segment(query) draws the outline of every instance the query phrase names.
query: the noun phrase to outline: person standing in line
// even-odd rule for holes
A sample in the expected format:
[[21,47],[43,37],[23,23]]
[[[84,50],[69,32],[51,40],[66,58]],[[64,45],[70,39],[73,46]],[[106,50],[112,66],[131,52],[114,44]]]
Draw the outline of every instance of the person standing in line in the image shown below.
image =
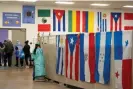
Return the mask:
[[42,80],[46,79],[46,74],[45,65],[45,61],[43,51],[39,43],[38,42],[35,46],[35,48],[33,52],[32,57],[34,61],[33,74],[33,80],[41,80],[44,79]]
[[4,61],[5,59],[4,66],[6,66],[6,58],[8,61],[8,66],[11,67],[12,65],[12,57],[14,49],[12,42],[10,40],[6,40],[8,41],[5,41],[4,46],[5,44],[5,51],[4,49],[5,53],[5,57]]
[[27,42],[26,40],[25,45],[23,49],[23,53],[24,51],[25,56],[26,68],[29,68],[28,60],[30,57],[30,47],[28,43],[30,42],[28,40]]
[[0,66],[2,66],[2,63],[4,59],[4,51],[5,47],[1,41],[0,43]]
[[18,39],[15,46],[15,50],[16,60],[16,65],[14,66],[18,67],[18,63],[20,51],[21,51],[23,47]]

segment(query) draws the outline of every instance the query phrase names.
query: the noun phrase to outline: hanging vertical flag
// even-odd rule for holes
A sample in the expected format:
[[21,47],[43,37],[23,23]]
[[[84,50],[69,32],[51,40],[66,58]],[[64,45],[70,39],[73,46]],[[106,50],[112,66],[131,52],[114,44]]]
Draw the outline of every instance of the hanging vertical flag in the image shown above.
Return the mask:
[[99,32],[106,32],[107,30],[107,14],[106,13],[98,12],[97,13],[97,17],[98,29]]
[[65,10],[53,10],[53,31],[56,31],[61,32],[59,31],[65,32],[66,28],[65,30]]
[[114,52],[115,68],[115,89],[131,89],[132,85],[132,51],[131,53],[132,49],[132,31],[123,31],[125,32],[120,31],[118,32],[114,32]]
[[28,6],[24,5],[23,8],[23,23],[30,24],[35,24],[35,6]]
[[111,43],[112,33],[110,32],[103,32],[101,33],[96,33],[96,65],[95,76],[95,80],[100,83],[105,84],[107,84],[109,82],[110,78],[110,66],[111,52]]
[[39,19],[38,26],[38,31],[41,32],[49,32],[51,28],[51,24],[50,26],[51,22],[51,13],[49,9],[39,9],[38,12],[38,21]]
[[56,54],[57,52],[56,57],[57,61],[56,64],[57,62],[56,69],[56,74],[63,75],[64,75],[64,67],[65,53],[64,55],[65,51],[65,37],[63,36],[58,35],[57,37],[56,35]]
[[121,17],[121,13],[114,13],[116,12],[112,13],[114,12],[111,13],[110,24],[110,30],[113,31],[118,31],[122,30],[122,24]]
[[83,81],[94,83],[95,83],[95,38],[94,33],[89,33],[91,34],[80,34],[80,80]]
[[66,67],[66,77],[72,79],[77,80],[78,82],[79,78],[79,36],[76,34],[70,34],[66,36],[66,63],[65,61],[66,65],[65,69]]
[[125,30],[133,30],[133,13],[124,13],[124,26],[125,24],[124,29]]
[[82,14],[82,19],[83,17],[82,22],[82,32],[86,32],[93,33],[94,31],[94,12],[83,11]]
[[68,13],[68,32],[80,32],[80,11],[73,11],[69,10]]

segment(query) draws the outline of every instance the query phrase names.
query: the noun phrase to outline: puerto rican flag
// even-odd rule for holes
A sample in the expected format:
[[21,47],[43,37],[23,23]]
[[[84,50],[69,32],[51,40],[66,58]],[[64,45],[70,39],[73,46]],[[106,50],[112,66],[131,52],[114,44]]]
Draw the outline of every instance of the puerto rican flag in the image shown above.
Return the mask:
[[132,56],[131,58],[132,52],[131,54],[132,48],[132,31],[127,31],[121,32],[123,31],[117,31],[119,32],[114,32],[114,52],[115,68],[115,89],[131,89],[132,85]]
[[113,31],[118,31],[122,30],[122,23],[121,18],[122,20],[121,15],[121,13],[114,13],[116,12],[112,13],[114,12],[111,13],[110,26],[110,30]]
[[66,77],[71,79],[76,80],[78,81],[79,79],[79,36],[76,34],[70,34],[66,36],[66,50],[65,48],[66,52],[66,60],[65,64],[66,62],[66,68],[65,66],[66,70]]
[[124,30],[133,30],[133,13],[124,13]]
[[65,32],[66,28],[65,30],[65,10],[53,10],[53,31],[61,32]]
[[80,34],[80,80],[83,81],[94,83],[95,83],[95,38],[94,33],[89,33],[91,34],[85,33],[84,34]]

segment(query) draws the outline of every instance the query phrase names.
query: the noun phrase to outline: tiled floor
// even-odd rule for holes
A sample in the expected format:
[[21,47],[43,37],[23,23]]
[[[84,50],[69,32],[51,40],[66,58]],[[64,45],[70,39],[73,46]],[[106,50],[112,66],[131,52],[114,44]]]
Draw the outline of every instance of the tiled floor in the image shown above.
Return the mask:
[[32,79],[32,70],[30,69],[22,69],[18,68],[20,69],[14,68],[7,68],[3,69],[5,68],[0,68],[0,89],[66,89],[64,86],[58,85],[51,82],[52,83],[48,82],[33,82]]

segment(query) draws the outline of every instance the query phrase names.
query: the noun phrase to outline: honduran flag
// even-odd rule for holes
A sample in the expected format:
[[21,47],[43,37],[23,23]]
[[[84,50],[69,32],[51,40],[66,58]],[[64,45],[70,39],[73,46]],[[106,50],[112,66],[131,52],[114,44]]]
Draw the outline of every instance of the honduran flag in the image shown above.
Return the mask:
[[53,31],[61,32],[65,32],[66,28],[65,30],[65,10],[53,10]]
[[100,83],[105,84],[107,84],[109,82],[110,78],[110,66],[111,52],[111,45],[112,33],[110,32],[102,32],[100,33],[96,33],[96,63],[95,76],[95,80]]
[[65,56],[65,37],[63,36],[58,35],[57,37],[56,35],[56,54],[57,52],[56,57],[56,61],[57,59],[56,64],[56,74],[63,75],[64,75],[64,68],[65,64],[64,66]]
[[114,52],[115,68],[115,89],[131,89],[132,85],[132,56],[131,58],[132,52],[131,54],[132,46],[132,31],[120,31],[118,32],[114,32]]
[[94,83],[95,83],[95,38],[94,33],[89,33],[91,34],[86,33],[84,34],[80,34],[80,80],[83,81]]
[[65,66],[66,70],[66,77],[71,79],[76,80],[78,81],[79,79],[79,36],[76,34],[70,34],[66,36],[66,50],[65,48],[66,52],[66,60],[65,64],[66,62],[66,68]]

